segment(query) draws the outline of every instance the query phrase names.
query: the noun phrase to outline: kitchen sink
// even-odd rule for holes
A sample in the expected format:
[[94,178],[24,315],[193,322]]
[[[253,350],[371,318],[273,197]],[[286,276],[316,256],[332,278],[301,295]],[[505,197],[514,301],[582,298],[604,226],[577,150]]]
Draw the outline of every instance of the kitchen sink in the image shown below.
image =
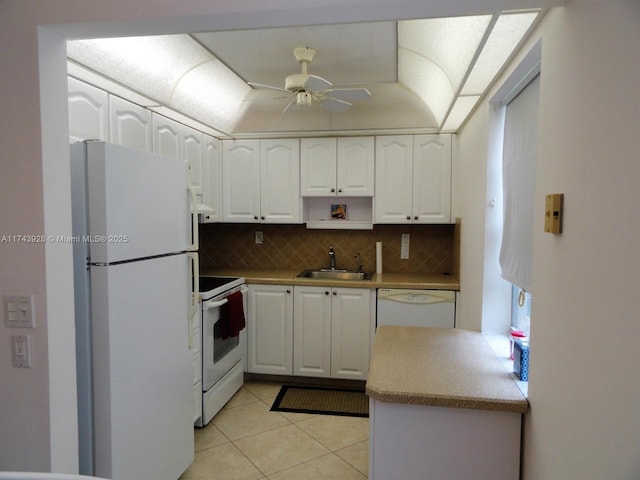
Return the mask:
[[320,279],[327,280],[371,280],[371,274],[368,272],[357,272],[335,269],[336,270],[326,269],[321,269],[319,270],[306,270],[298,274],[296,278]]

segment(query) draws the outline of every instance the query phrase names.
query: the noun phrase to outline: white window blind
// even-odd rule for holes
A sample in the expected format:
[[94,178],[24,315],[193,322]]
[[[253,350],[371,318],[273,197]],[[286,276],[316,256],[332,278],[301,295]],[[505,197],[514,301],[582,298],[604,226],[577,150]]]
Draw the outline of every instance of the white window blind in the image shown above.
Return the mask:
[[503,189],[504,217],[502,241],[500,255],[500,263],[504,279],[526,290],[531,292],[532,276],[533,230],[534,218],[534,204],[538,127],[539,77],[535,77],[506,107],[505,126],[503,145]]

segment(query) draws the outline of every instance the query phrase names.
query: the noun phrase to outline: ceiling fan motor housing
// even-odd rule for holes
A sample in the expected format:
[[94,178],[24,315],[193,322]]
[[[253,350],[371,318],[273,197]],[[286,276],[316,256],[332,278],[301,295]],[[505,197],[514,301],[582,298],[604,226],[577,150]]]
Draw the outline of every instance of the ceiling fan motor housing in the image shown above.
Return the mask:
[[297,74],[293,74],[286,77],[285,82],[285,89],[294,92],[305,91],[305,84],[309,76],[308,74],[304,73],[299,73]]

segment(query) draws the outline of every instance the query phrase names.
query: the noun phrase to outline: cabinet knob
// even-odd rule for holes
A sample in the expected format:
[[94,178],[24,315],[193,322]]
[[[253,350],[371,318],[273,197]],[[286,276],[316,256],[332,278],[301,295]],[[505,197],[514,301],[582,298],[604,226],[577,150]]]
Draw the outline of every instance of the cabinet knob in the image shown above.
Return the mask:
[[325,291],[325,293],[324,291],[325,295],[329,295],[329,291]]
[[412,219],[410,218],[412,217],[408,216],[405,218],[409,221]]
[[418,220],[420,218],[418,216],[414,216],[414,220]]
[[255,218],[253,219],[258,220],[258,216],[257,215],[253,217]]
[[335,291],[333,291],[333,295],[336,296],[337,296],[337,292]]
[[[261,216],[261,220],[265,220],[265,217],[263,216]],[[416,218],[417,218],[417,217],[416,216]]]
[[331,192],[334,193],[335,193],[335,188],[331,188]]
[[341,193],[343,191],[340,187],[338,190],[338,193]]
[[286,291],[287,294],[290,294],[291,292],[290,288],[289,290],[288,288]]

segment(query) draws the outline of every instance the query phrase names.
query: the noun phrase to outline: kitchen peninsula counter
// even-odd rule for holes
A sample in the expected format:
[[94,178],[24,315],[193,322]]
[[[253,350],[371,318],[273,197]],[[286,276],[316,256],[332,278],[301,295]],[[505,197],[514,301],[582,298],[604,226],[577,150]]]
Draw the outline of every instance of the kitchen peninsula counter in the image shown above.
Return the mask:
[[424,289],[459,290],[460,286],[458,278],[453,275],[430,273],[392,273],[372,274],[372,280],[330,280],[295,278],[303,269],[297,270],[275,270],[241,269],[229,268],[225,269],[211,268],[204,267],[199,274],[204,275],[227,276],[239,276],[244,277],[247,283],[285,285],[307,285],[330,286],[340,286],[377,289],[378,288],[399,288]]
[[369,478],[373,480],[397,478],[397,472],[402,472],[403,478],[472,478],[480,480],[517,480],[519,476],[522,415],[528,411],[528,403],[481,333],[462,330],[415,327],[382,326],[377,329],[371,359],[366,391],[370,401],[370,437]]
[[527,413],[528,403],[508,372],[480,333],[458,329],[382,326],[377,329],[372,352],[366,391],[370,397],[381,402],[489,410],[522,413]]

